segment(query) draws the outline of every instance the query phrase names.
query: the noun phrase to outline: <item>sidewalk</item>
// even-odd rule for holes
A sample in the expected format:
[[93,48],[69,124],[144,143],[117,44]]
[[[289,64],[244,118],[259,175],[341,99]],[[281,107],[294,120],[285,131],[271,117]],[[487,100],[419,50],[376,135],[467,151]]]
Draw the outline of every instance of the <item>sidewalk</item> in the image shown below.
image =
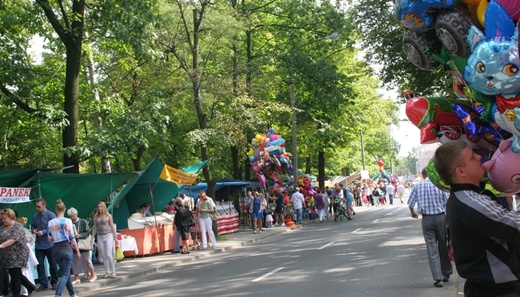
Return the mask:
[[[84,282],[74,285],[75,290],[79,296],[86,293],[136,279],[142,276],[171,268],[181,264],[204,258],[227,251],[288,232],[301,227],[299,226],[290,228],[286,227],[277,227],[265,229],[261,234],[253,234],[252,229],[248,226],[245,227],[241,226],[240,230],[234,233],[222,235],[215,249],[197,250],[191,251],[190,254],[172,254],[171,252],[143,257],[128,257],[116,264],[117,276],[115,279],[103,279],[105,272],[102,264],[94,266],[98,278],[94,283]],[[54,296],[54,290],[48,290],[41,292],[35,292],[32,296]]]

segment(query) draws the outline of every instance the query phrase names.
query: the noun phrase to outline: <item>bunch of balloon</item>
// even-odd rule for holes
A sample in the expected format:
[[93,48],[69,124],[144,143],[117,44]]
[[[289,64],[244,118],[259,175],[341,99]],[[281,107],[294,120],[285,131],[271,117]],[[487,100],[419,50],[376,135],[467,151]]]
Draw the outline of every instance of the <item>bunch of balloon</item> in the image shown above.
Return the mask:
[[290,162],[290,154],[285,151],[285,139],[280,136],[272,127],[261,134],[257,134],[251,142],[251,148],[248,153],[248,157],[253,170],[257,175],[259,181],[264,189],[267,190],[267,180],[269,179],[272,186],[273,192],[277,193],[289,185],[290,179],[289,174],[292,169]]
[[465,141],[478,153],[482,155],[487,169],[489,181],[495,190],[507,194],[520,193],[520,179],[516,178],[520,173],[510,169],[519,168],[520,162],[520,75],[519,40],[520,0],[450,0],[442,1],[420,0],[395,0],[397,22],[406,29],[403,39],[403,45],[410,61],[420,69],[431,70],[441,65],[449,69],[453,76],[455,98],[424,97],[415,95],[413,91],[405,91],[407,117],[421,130],[421,143],[447,142],[457,140]]

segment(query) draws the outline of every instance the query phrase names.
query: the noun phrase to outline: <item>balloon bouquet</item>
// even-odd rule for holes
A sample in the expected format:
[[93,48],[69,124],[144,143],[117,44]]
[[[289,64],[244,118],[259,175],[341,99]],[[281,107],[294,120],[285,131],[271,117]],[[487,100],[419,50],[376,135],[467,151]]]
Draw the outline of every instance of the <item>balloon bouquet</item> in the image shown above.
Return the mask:
[[492,187],[503,193],[512,194],[520,192],[520,68],[518,28],[520,16],[520,0],[395,0],[396,16],[400,25],[406,29],[403,39],[403,44],[409,60],[420,69],[431,70],[440,65],[447,66],[453,74],[454,93],[458,96],[453,99],[417,96],[413,91],[405,91],[407,117],[421,130],[421,144],[459,140],[463,140],[487,160],[483,165],[488,171],[488,178]]
[[379,167],[379,172],[376,173],[369,178],[374,181],[379,180],[375,183],[378,184],[384,180],[384,182],[388,183],[391,181],[392,177],[392,176],[385,171],[384,167],[385,163],[380,159],[377,157],[375,157],[375,159],[374,163],[378,165]]
[[248,153],[248,157],[253,170],[257,175],[258,179],[264,190],[267,190],[267,179],[268,177],[271,181],[273,192],[281,191],[290,181],[289,174],[292,169],[290,162],[290,154],[285,151],[285,139],[280,136],[272,127],[261,134],[257,134],[251,142],[251,148]]

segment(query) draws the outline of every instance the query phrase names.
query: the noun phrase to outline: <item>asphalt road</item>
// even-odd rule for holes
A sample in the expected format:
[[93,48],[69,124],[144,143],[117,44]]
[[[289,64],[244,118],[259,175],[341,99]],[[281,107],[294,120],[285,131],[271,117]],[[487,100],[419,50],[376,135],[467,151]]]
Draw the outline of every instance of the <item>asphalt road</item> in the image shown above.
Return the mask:
[[433,281],[426,256],[426,251],[419,220],[410,218],[406,205],[399,204],[391,206],[374,207],[358,211],[353,221],[310,223],[299,229],[249,245],[245,247],[180,265],[169,271],[162,271],[144,276],[140,279],[80,295],[84,296],[213,296],[278,296],[291,297],[314,296],[336,296],[405,297],[409,296],[438,297],[457,297],[454,281],[447,282],[443,288],[433,288]]

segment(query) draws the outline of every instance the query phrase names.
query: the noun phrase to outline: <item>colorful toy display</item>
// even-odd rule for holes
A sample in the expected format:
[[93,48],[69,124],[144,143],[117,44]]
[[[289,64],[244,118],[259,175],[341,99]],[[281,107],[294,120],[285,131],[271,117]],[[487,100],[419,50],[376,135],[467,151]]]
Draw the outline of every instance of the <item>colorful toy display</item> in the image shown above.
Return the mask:
[[285,139],[280,136],[273,128],[271,128],[261,134],[257,134],[251,142],[251,148],[248,153],[248,157],[253,170],[257,175],[259,181],[264,189],[267,189],[267,180],[272,181],[273,186],[273,190],[281,190],[286,186],[286,182],[290,181],[289,174],[292,169],[290,162],[290,154],[285,151]]
[[520,159],[520,73],[519,40],[520,0],[396,0],[396,16],[399,24],[406,29],[403,39],[403,45],[410,61],[420,69],[430,70],[440,65],[449,66],[454,78],[454,93],[459,98],[455,99],[416,96],[412,91],[405,91],[407,116],[421,131],[421,143],[444,142],[463,139],[477,152],[486,154],[495,153],[485,166],[489,171],[489,180],[495,189],[504,193],[513,193],[520,192],[520,177],[517,184],[515,169]]

